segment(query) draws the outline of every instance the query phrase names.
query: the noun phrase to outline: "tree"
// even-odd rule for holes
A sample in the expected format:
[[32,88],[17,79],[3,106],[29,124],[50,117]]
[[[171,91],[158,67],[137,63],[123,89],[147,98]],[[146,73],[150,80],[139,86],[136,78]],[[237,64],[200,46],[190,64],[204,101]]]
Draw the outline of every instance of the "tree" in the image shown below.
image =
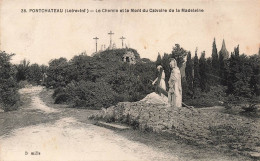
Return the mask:
[[67,73],[76,72],[76,70],[74,71],[69,72],[68,69],[68,63],[66,58],[58,58],[60,59],[55,59],[50,61],[49,63],[49,67],[47,73],[47,87],[53,86],[54,88],[62,86],[64,86],[69,83],[68,76],[69,74]]
[[205,55],[205,51],[204,50],[201,54],[199,61],[199,68],[200,82],[200,86],[201,90],[205,92],[209,91],[208,78],[209,68],[206,61]]
[[179,44],[175,44],[175,46],[172,51],[171,56],[173,58],[177,61],[177,65],[180,69],[181,68],[183,64],[185,61],[186,60],[184,60],[187,54],[187,51],[185,49],[181,48]]
[[250,82],[250,86],[255,96],[259,96],[260,94],[260,55],[258,55],[256,54],[249,57],[252,70],[252,76]]
[[156,62],[156,66],[162,65],[162,59],[160,54],[159,52],[157,58]]
[[219,76],[221,80],[221,84],[224,85],[224,81],[223,81],[225,77],[224,75],[225,71],[225,69],[224,65],[225,65],[224,61],[224,57],[222,53],[220,51],[219,58],[219,62],[220,66],[219,67]]
[[[188,51],[187,58],[185,72],[186,80],[188,88],[188,93],[192,93],[193,92],[193,65],[191,57],[191,53],[189,52]],[[194,94],[190,94],[192,95]]]
[[15,110],[18,108],[19,98],[18,89],[18,85],[15,78],[14,79],[15,75],[12,64],[10,63],[11,57],[15,54],[8,54],[3,51],[0,51],[0,108],[1,108],[5,111]]
[[194,68],[193,66],[194,70],[194,74],[193,85],[194,90],[196,88],[199,88],[200,84],[200,80],[199,67],[199,62],[197,52],[197,47],[196,49],[194,59]]
[[40,66],[41,70],[42,73],[46,73],[48,69],[48,66],[44,65],[42,65]]
[[219,79],[218,81],[217,77],[219,76],[219,61],[217,49],[215,39],[215,37],[213,42],[212,49],[212,74],[216,77],[211,77],[212,79],[211,78],[212,85],[214,85],[218,84]]
[[251,65],[250,67],[250,62],[249,58],[245,55],[239,55],[239,46],[237,46],[234,50],[234,54],[233,52],[229,61],[229,70],[227,86],[228,84],[228,94],[230,94],[234,95],[237,99],[237,100],[241,100],[241,98],[250,98],[252,95],[252,91],[250,87],[250,82],[252,78],[253,71]]
[[16,66],[17,72],[16,77],[17,81],[25,80],[27,77],[27,73],[28,75],[30,61],[27,61],[25,58],[24,60],[20,62],[20,64]]
[[42,80],[43,76],[42,70],[40,66],[37,64],[33,64],[29,66],[29,69],[27,75],[27,80],[32,83],[40,84]]
[[162,58],[162,66],[164,70],[165,74],[165,79],[166,87],[167,91],[169,86],[168,82],[170,77],[171,71],[170,64],[169,66],[170,62],[170,55],[165,53],[164,54]]

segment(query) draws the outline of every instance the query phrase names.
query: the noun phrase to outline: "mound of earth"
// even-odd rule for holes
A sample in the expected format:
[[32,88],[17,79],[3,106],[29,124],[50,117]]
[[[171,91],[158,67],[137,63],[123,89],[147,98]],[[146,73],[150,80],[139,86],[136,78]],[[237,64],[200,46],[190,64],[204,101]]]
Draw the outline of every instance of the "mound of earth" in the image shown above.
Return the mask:
[[250,155],[250,152],[255,152],[260,153],[259,149],[260,143],[260,119],[245,117],[237,115],[233,115],[217,111],[204,109],[191,109],[183,107],[171,107],[167,106],[167,98],[162,98],[155,93],[151,93],[142,100],[137,102],[123,102],[119,103],[115,106],[110,107],[107,109],[102,109],[101,112],[94,116],[92,118],[109,122],[113,121],[127,124],[143,131],[150,131],[160,133],[166,133],[184,140],[193,144],[199,144],[205,146],[212,145],[220,149],[233,150],[243,154]]
[[157,94],[154,92],[149,94],[145,97],[145,98],[140,101],[142,102],[154,104],[164,104],[166,105],[168,101],[168,98],[164,96],[161,96]]

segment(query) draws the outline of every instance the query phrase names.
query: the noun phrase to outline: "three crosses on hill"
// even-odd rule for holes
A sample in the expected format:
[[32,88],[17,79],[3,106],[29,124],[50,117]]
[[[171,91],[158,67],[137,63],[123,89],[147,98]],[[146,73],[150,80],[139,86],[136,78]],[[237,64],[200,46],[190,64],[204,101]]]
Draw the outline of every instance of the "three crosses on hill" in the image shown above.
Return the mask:
[[[113,35],[115,34],[111,31],[107,34],[110,35],[110,40],[109,49],[113,49],[115,47],[112,47],[116,45],[111,43],[113,42],[112,39],[112,35]],[[118,38],[122,40],[122,49],[124,46],[124,39],[126,39],[126,38],[122,36],[123,37]],[[97,40],[100,38],[97,37],[92,38],[95,39],[96,45],[96,54],[97,52]]]

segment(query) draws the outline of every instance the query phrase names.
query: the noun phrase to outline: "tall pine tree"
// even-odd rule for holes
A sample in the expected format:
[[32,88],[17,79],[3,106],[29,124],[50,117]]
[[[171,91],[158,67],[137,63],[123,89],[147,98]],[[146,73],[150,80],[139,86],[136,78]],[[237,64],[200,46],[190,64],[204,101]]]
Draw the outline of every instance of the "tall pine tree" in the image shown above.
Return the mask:
[[216,45],[215,38],[214,39],[212,47],[212,72],[213,76],[214,76],[216,77],[211,77],[211,84],[213,85],[217,85],[219,81],[218,79],[219,75],[219,58]]
[[255,96],[260,96],[260,55],[255,54],[255,55],[250,56],[250,61],[252,69],[252,75],[250,83],[250,86]]
[[156,62],[156,66],[162,65],[162,59],[160,54],[159,52],[157,58]]
[[230,94],[234,95],[237,99],[241,101],[241,98],[249,98],[252,96],[253,92],[252,87],[250,89],[250,84],[252,80],[253,71],[250,63],[250,59],[245,55],[244,54],[242,55],[239,54],[239,46],[237,46],[234,50],[234,54],[233,52],[229,61],[230,62],[229,66],[228,85],[228,94]]
[[167,91],[169,86],[168,83],[171,71],[170,64],[169,66],[170,62],[170,55],[165,53],[164,54],[162,58],[162,66],[164,70],[165,74],[165,80]]
[[193,91],[193,65],[191,57],[191,53],[189,52],[188,51],[187,58],[185,71],[185,75],[188,88],[189,91],[187,92],[192,93]]
[[196,49],[194,59],[194,68],[193,66],[194,70],[194,73],[193,86],[194,91],[195,89],[200,87],[200,81],[199,66],[199,62],[197,52],[197,47]]
[[200,87],[203,92],[205,92],[209,91],[208,78],[209,68],[206,61],[205,55],[205,51],[204,50],[201,54],[199,61],[199,67],[200,83]]

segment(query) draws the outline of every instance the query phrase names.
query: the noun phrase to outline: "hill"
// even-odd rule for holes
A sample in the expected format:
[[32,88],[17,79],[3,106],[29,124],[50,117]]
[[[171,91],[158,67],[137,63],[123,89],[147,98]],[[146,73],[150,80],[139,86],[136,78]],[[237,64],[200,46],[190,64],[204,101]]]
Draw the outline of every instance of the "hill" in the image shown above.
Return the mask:
[[[66,103],[73,107],[80,108],[99,109],[103,107],[108,107],[122,101],[136,101],[140,100],[155,89],[150,82],[156,78],[156,66],[154,62],[148,61],[143,62],[138,53],[135,49],[116,49],[114,50],[108,50],[98,53],[92,57],[83,54],[75,56],[69,61],[63,58],[52,60],[49,65],[47,73],[47,87],[51,87],[55,88],[54,97],[56,103]],[[129,58],[129,62],[127,61],[127,57]],[[132,61],[131,58],[135,58]]]

